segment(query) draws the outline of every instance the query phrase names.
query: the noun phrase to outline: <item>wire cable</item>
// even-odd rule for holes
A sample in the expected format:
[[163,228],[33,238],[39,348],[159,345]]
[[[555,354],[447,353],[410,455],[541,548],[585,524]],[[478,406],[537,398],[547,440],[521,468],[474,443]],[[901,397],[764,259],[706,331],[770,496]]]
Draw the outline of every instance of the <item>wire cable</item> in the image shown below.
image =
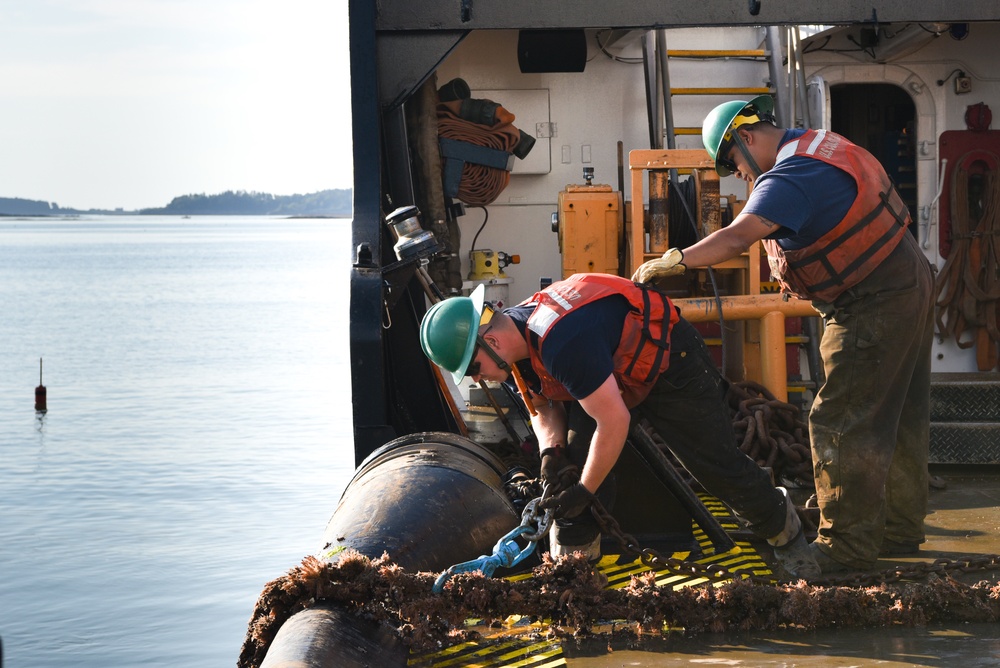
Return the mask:
[[477,231],[473,239],[472,243],[470,247],[470,251],[476,251],[476,243],[480,234],[483,230],[488,222],[489,214],[488,209],[483,205],[478,205],[472,208],[478,208],[482,209],[485,215],[483,221],[481,225]]
[[[722,368],[724,373],[728,365],[728,353],[724,335],[725,329],[725,321],[722,302],[715,275],[711,266],[706,267],[713,290],[717,309],[718,309],[720,330],[722,358]],[[688,198],[682,195],[676,184],[671,181],[667,187],[673,187],[675,194],[682,204],[687,215],[687,218],[694,231],[695,238],[699,240],[702,238],[701,232],[698,228],[695,216],[688,201]],[[692,194],[695,189],[689,189]]]

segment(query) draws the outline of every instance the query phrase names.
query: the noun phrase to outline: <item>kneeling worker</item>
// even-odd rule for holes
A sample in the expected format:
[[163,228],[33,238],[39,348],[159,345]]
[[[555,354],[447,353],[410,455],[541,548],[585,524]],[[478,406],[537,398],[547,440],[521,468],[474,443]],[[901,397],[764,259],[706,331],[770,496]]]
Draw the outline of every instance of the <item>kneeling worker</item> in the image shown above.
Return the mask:
[[465,377],[509,382],[513,364],[530,388],[524,399],[536,409],[531,421],[539,442],[543,477],[550,482],[569,461],[582,469],[579,483],[561,489],[547,501],[557,519],[551,538],[553,557],[579,550],[595,561],[600,555],[600,530],[588,508],[593,494],[606,503],[613,501],[615,480],[612,471],[628,436],[632,409],[638,418],[647,418],[685,468],[712,494],[724,502],[749,523],[750,529],[773,545],[778,562],[792,577],[813,578],[821,575],[804,537],[798,515],[783,489],[773,487],[767,474],[737,448],[725,397],[726,381],[715,367],[697,330],[681,317],[668,298],[649,286],[607,274],[578,274],[555,283],[518,305],[498,312],[485,303],[482,285],[468,297],[452,297],[430,307],[421,324],[420,336],[423,352],[459,382]]

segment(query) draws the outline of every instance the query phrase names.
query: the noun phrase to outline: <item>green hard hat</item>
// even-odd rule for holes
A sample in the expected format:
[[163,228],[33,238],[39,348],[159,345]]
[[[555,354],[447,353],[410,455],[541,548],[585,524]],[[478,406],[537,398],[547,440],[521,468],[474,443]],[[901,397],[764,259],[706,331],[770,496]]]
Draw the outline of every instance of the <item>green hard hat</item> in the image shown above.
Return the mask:
[[420,344],[425,355],[436,364],[452,374],[457,385],[461,383],[471,362],[476,344],[480,319],[483,314],[485,290],[484,285],[480,285],[467,297],[452,297],[434,304],[423,317],[420,327]]
[[[716,164],[716,171],[721,176],[727,176],[732,172],[718,163],[720,146],[729,138],[730,130],[746,123],[753,123],[764,120],[773,121],[774,99],[769,95],[760,95],[749,101],[736,100],[723,103],[714,108],[706,117],[703,123],[702,136],[704,146]],[[746,119],[741,123],[736,123],[738,118]]]

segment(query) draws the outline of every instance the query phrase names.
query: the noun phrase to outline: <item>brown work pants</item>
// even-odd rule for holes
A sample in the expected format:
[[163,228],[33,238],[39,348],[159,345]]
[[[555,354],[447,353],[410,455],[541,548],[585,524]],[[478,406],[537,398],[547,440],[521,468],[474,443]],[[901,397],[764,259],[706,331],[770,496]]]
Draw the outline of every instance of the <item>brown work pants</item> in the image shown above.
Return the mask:
[[909,233],[871,275],[830,303],[813,303],[824,316],[825,328],[820,348],[827,380],[818,393],[808,417],[817,495],[821,516],[817,541],[825,553],[840,562],[859,569],[870,568],[877,559],[883,539],[904,542],[924,542],[923,522],[927,512],[930,372],[933,329],[933,283],[930,265]]

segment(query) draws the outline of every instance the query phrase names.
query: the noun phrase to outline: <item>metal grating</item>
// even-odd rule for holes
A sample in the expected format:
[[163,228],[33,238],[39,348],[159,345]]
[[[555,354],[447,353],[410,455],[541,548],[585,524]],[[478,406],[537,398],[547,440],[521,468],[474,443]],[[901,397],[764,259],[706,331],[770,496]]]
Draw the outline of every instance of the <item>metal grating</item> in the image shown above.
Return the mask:
[[1000,423],[951,422],[953,423],[931,423],[929,462],[936,464],[1000,464]]
[[930,413],[932,422],[1000,422],[1000,381],[986,382],[973,381],[960,383],[952,381],[932,384],[931,390]]
[[528,668],[553,668],[567,665],[559,641],[539,640],[527,637],[516,637],[504,642],[495,643],[463,642],[445,649],[421,655],[413,655],[408,659],[407,668],[435,668],[473,666],[477,668],[509,667]]
[[936,464],[1000,464],[1000,374],[990,373],[944,373],[932,375],[930,410],[931,425],[929,462]]

